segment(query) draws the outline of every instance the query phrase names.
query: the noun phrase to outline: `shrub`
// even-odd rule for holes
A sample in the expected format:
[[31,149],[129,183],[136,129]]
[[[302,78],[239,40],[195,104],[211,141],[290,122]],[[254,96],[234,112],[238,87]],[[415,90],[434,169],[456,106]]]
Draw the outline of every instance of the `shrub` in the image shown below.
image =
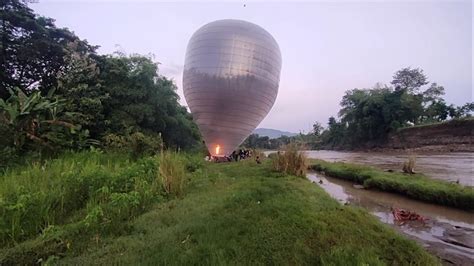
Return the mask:
[[13,163],[18,161],[19,157],[19,155],[17,151],[14,147],[10,147],[6,146],[7,147],[0,148],[0,169],[5,168],[8,166],[12,165]]
[[305,177],[306,176],[307,168],[307,159],[305,154],[299,151],[297,146],[293,144],[288,144],[283,152],[278,152],[276,156],[272,160],[274,170],[288,174]]
[[188,172],[194,172],[199,169],[203,167],[204,163],[204,156],[201,156],[201,154],[190,154],[188,153],[184,155],[185,160],[186,158],[185,167]]
[[108,134],[103,137],[103,140],[104,146],[112,150],[117,151],[123,151],[128,149],[129,145],[129,144],[125,136],[114,134]]
[[114,151],[125,152],[130,152],[131,156],[136,159],[145,155],[155,155],[160,151],[163,144],[160,134],[144,134],[141,132],[134,132],[134,133],[127,135],[108,134],[103,137],[103,141],[105,146],[109,149]]
[[411,155],[406,162],[404,162],[402,169],[404,173],[413,174],[416,172],[414,170],[416,162],[416,157],[413,155]]
[[140,157],[144,155],[152,155],[157,154],[160,150],[163,144],[160,135],[156,136],[145,135],[140,132],[135,132],[129,136],[129,138],[131,149],[131,153],[134,158]]

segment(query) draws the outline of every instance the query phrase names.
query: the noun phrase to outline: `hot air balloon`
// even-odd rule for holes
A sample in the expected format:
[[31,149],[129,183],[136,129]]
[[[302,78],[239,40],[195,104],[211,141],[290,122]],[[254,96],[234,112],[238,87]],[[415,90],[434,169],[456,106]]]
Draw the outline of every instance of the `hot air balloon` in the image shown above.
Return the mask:
[[223,156],[230,155],[253,131],[269,112],[273,105],[277,96],[282,62],[280,50],[274,38],[265,30],[259,26],[245,21],[228,19],[215,21],[207,24],[198,29],[192,36],[187,46],[183,77],[183,85],[185,98],[195,121],[212,156]]

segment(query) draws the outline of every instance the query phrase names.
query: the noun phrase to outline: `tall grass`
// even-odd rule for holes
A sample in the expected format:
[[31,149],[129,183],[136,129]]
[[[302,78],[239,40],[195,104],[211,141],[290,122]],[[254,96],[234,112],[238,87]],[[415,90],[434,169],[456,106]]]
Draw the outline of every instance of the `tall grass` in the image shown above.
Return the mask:
[[159,176],[161,180],[163,188],[166,194],[170,195],[179,196],[183,195],[183,189],[186,172],[184,163],[182,157],[178,154],[174,152],[168,151],[163,151],[159,159]]
[[402,169],[404,173],[413,174],[415,173],[416,158],[416,156],[414,155],[412,155],[408,157],[407,161],[403,163],[403,165]]
[[299,151],[298,147],[294,144],[290,144],[285,147],[284,152],[279,152],[274,156],[272,156],[272,161],[273,169],[277,171],[292,175],[298,176],[302,176],[302,177],[306,176],[307,168],[307,159],[305,154]]
[[408,175],[400,173],[391,173],[365,166],[338,162],[334,163],[327,162],[320,160],[312,160],[309,167],[314,170],[323,172],[329,176],[344,179],[362,184],[366,187],[399,194],[404,195],[417,200],[474,211],[474,188],[448,182],[440,180],[432,179],[420,174],[416,174]]
[[91,220],[91,212],[97,213],[100,208],[104,220],[111,220],[105,223],[112,225],[114,221],[127,219],[137,213],[150,203],[152,196],[155,192],[151,190],[155,181],[156,162],[150,158],[144,159],[134,162],[130,161],[127,156],[116,154],[102,154],[98,152],[85,152],[74,154],[66,154],[62,158],[39,163],[30,164],[25,168],[10,170],[0,177],[0,244],[7,245],[35,236],[50,226],[63,224],[71,221],[79,210],[86,209],[86,214],[81,217],[75,217],[76,222],[82,220]]
[[71,224],[81,228],[82,233],[120,233],[125,229],[126,223],[145,211],[152,203],[162,200],[165,195],[169,194],[178,196],[182,195],[186,169],[191,167],[193,171],[202,166],[191,156],[185,156],[165,151],[161,157],[147,157],[136,160],[125,154],[110,153],[106,154],[96,151],[65,154],[57,159],[33,163],[9,170],[0,175],[0,245],[9,246],[51,231],[51,228]]
[[257,160],[255,159],[258,157],[261,161],[264,160],[267,156],[265,154],[265,153],[258,149],[253,149],[252,152],[253,159]]

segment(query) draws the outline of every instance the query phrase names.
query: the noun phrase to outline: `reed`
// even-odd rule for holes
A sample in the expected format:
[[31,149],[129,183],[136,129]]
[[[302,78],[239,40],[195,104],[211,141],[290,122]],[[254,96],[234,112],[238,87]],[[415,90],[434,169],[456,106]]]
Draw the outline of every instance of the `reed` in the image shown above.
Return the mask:
[[273,169],[277,171],[292,175],[298,176],[302,176],[302,177],[306,176],[307,168],[307,159],[305,154],[298,149],[297,145],[293,144],[288,144],[285,148],[283,152],[278,152],[272,159]]
[[416,160],[416,156],[414,155],[410,155],[407,160],[403,165],[402,170],[404,173],[413,174],[415,174],[415,170]]
[[180,197],[183,193],[184,182],[186,173],[185,165],[180,155],[174,152],[168,151],[163,151],[160,156],[159,161],[159,177],[161,181],[163,188],[166,194]]

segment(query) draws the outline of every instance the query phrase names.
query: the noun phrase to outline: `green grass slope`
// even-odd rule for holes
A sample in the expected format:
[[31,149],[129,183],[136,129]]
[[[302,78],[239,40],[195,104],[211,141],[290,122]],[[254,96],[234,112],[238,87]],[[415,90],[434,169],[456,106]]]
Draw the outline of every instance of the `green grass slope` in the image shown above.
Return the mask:
[[304,264],[327,265],[435,265],[439,262],[412,241],[404,238],[363,210],[340,205],[320,188],[303,178],[282,175],[269,170],[269,165],[258,165],[250,161],[237,163],[223,164],[207,164],[193,173],[190,178],[184,197],[161,203],[155,204],[150,211],[140,216],[131,224],[132,230],[126,235],[104,237],[78,252],[67,253],[61,263],[86,265],[93,264],[154,264],[183,265],[187,264],[220,265]]

